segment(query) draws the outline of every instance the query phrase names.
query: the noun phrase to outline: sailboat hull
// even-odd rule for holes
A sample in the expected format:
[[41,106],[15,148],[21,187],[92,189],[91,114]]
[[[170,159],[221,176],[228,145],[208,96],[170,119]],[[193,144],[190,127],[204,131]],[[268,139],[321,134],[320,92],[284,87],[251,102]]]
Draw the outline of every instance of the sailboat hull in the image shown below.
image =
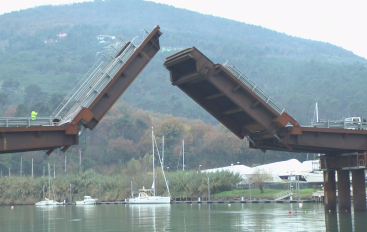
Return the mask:
[[138,197],[129,199],[129,204],[170,204],[171,200],[171,198],[170,197],[152,196],[148,196],[146,197]]

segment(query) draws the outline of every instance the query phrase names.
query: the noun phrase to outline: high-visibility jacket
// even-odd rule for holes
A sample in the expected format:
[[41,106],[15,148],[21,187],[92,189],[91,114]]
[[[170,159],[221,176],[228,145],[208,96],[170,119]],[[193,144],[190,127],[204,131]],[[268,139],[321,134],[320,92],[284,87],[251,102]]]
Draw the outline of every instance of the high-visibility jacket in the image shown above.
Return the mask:
[[32,110],[31,115],[32,120],[36,120],[35,119],[38,113],[34,111],[33,112]]

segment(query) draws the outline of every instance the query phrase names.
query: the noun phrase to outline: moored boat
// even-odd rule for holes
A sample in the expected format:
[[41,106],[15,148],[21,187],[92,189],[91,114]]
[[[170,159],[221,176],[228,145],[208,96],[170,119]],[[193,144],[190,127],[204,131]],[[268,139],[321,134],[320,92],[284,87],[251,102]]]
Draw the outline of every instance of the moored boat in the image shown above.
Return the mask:
[[78,205],[96,205],[96,203],[98,199],[94,199],[89,196],[84,196],[82,201],[75,201],[75,204]]

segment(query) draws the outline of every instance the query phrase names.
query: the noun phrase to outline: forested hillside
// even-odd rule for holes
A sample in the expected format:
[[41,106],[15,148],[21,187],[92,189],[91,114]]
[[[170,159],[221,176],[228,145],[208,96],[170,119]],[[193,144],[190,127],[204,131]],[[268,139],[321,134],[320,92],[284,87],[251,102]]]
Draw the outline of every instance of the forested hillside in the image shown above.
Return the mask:
[[[137,36],[135,43],[139,45],[144,34],[143,28],[149,31],[156,25],[160,25],[163,34],[160,39],[161,49],[121,98],[124,102],[110,112],[95,131],[84,133],[85,139],[80,139],[81,149],[85,155],[84,168],[95,167],[102,162],[106,167],[124,163],[132,157],[140,157],[149,152],[149,127],[157,126],[157,135],[169,137],[163,129],[165,124],[183,127],[167,141],[167,161],[170,166],[178,166],[179,144],[183,137],[187,140],[188,162],[193,168],[200,164],[210,167],[224,165],[235,162],[248,164],[273,161],[295,156],[291,154],[272,153],[266,156],[247,149],[245,143],[236,139],[219,125],[217,121],[177,88],[170,84],[168,72],[162,65],[166,57],[184,48],[195,46],[215,62],[222,63],[226,62],[237,67],[290,112],[302,124],[307,124],[312,117],[315,101],[319,102],[320,117],[327,119],[339,119],[353,115],[367,115],[365,88],[367,82],[367,61],[341,48],[330,44],[293,37],[260,27],[141,0],[106,0],[58,6],[44,6],[0,15],[0,116],[28,116],[33,108],[41,115],[49,115],[65,95],[90,68],[103,51],[121,35],[129,40]],[[0,156],[0,167],[5,170],[9,167],[18,168],[20,154]],[[44,157],[38,155],[39,174],[45,162]],[[36,157],[35,153],[29,153],[27,163],[31,157]],[[77,155],[77,148],[67,153]],[[56,158],[62,167],[63,157]]]

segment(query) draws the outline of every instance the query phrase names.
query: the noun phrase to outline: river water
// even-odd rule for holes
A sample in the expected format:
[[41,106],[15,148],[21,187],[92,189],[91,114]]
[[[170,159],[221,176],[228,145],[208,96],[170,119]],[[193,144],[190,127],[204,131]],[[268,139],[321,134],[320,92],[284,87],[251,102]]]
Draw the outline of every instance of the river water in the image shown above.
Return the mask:
[[113,205],[79,206],[74,205],[41,207],[29,206],[16,206],[12,209],[8,206],[0,206],[0,231],[8,232],[15,231],[20,232],[25,231],[29,232],[38,231],[46,232],[57,231],[182,231],[286,231],[367,231],[367,212],[324,212],[324,204],[308,203],[299,204],[295,203],[250,203],[198,204],[148,205]]

